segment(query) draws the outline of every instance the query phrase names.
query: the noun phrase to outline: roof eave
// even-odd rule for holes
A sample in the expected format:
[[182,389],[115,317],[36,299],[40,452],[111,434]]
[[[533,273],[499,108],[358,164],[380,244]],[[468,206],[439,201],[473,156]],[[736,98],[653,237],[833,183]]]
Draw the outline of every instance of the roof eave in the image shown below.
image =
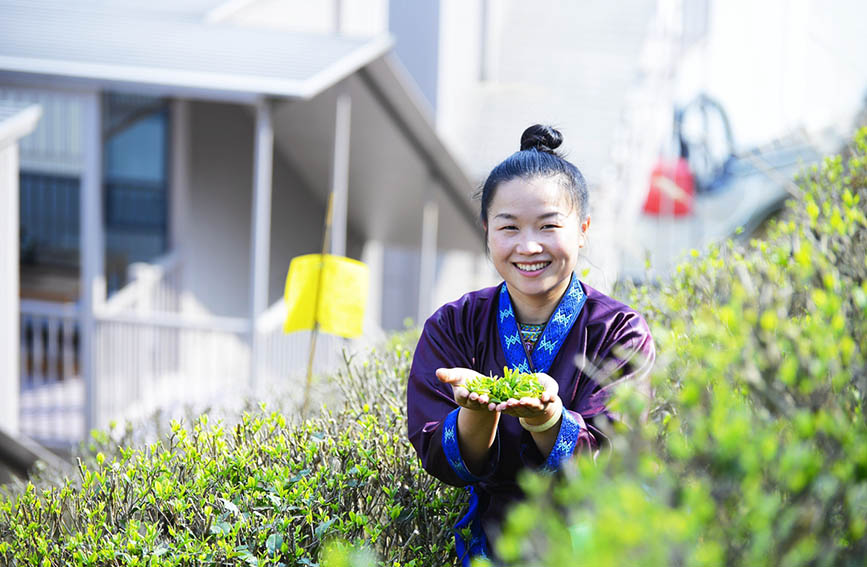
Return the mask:
[[25,107],[7,119],[0,121],[0,147],[13,143],[32,132],[35,129],[36,125],[42,114],[42,108],[38,105],[34,104]]
[[57,82],[67,82],[80,86],[102,89],[148,91],[170,96],[248,103],[254,102],[264,97],[291,99],[310,99],[388,52],[394,43],[390,35],[374,39],[333,64],[323,69],[307,79],[301,81],[257,76],[227,74],[137,66],[130,66],[19,57],[0,56],[0,72],[13,75]]
[[[379,92],[388,103],[389,111],[417,150],[427,162],[431,173],[437,180],[467,222],[472,226],[479,226],[477,214],[473,199],[474,187],[468,175],[453,157],[437,133],[430,108],[400,63],[393,54],[389,53],[364,67],[360,75],[374,92]],[[483,234],[480,229],[479,234],[482,240]]]

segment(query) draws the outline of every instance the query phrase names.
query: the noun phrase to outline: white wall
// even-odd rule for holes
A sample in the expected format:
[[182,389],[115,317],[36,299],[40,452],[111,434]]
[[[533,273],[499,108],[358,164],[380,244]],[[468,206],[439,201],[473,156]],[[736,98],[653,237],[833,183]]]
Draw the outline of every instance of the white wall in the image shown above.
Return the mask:
[[340,9],[340,19],[341,33],[346,35],[368,37],[380,34],[386,30],[388,18],[388,0],[320,0],[311,2],[310,0],[254,0],[243,5],[237,10],[226,15],[226,20],[239,25],[318,33],[333,33],[336,20],[335,10]]
[[743,149],[786,135],[801,127],[811,131],[834,124],[848,130],[852,116],[867,94],[867,35],[863,31],[867,16],[867,5],[859,0],[820,2],[816,0],[767,0],[761,3],[742,0],[716,1],[711,4],[708,38],[687,55],[681,68],[679,91],[683,100],[703,89],[723,104],[732,123],[736,144]]
[[19,296],[18,255],[19,251],[18,218],[19,185],[18,180],[18,150],[17,143],[9,144],[9,140],[0,140],[0,244],[0,307],[0,428],[13,435],[17,434],[19,429],[19,390],[20,386],[19,357],[20,346],[19,335],[20,324],[18,306]]
[[[638,57],[655,5],[654,0],[630,0],[626,2],[568,2],[561,0],[488,0],[486,54],[482,56],[482,1],[462,2],[443,0],[441,19],[441,49],[439,104],[446,112],[437,119],[437,126],[475,180],[480,180],[499,162],[518,148],[521,133],[528,125],[541,122],[557,126],[563,133],[570,160],[578,166],[592,184],[599,181],[601,171],[608,160],[613,136],[629,87],[636,82]],[[482,57],[486,60],[487,78],[480,81],[477,71]]]
[[[462,123],[467,97],[472,95],[480,80],[482,35],[482,0],[440,0],[441,39],[439,43],[439,58],[438,103],[436,117],[437,130],[449,147],[462,148],[461,142],[466,133]],[[491,26],[490,30],[495,30],[496,26]]]

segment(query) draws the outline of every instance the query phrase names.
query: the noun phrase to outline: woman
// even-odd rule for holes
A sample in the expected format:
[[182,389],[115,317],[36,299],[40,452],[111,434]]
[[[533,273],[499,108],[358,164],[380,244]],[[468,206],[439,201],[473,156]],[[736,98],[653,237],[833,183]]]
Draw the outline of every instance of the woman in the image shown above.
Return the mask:
[[[413,359],[408,386],[408,434],[427,471],[448,484],[471,487],[470,511],[456,526],[457,552],[466,566],[471,556],[488,555],[488,536],[497,533],[508,505],[522,496],[515,478],[523,468],[555,470],[574,453],[595,451],[603,439],[599,421],[614,419],[606,407],[612,387],[623,380],[645,376],[654,358],[654,346],[646,323],[636,311],[580,282],[573,273],[590,224],[586,183],[578,169],[555,152],[563,138],[555,129],[535,124],[523,133],[520,150],[493,169],[481,191],[481,217],[491,260],[504,282],[498,286],[474,291],[438,309],[426,322]],[[538,398],[491,403],[487,396],[468,392],[465,381],[479,374],[502,376],[504,366],[537,373],[546,391]]]

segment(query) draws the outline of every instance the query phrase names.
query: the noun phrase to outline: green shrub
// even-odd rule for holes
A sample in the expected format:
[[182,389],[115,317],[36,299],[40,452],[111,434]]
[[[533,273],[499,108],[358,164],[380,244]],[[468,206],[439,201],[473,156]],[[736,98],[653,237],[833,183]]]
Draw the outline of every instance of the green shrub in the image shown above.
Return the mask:
[[[450,527],[463,505],[463,492],[446,487],[425,473],[406,438],[405,385],[411,353],[399,344],[363,362],[350,361],[335,379],[345,404],[302,423],[290,422],[281,414],[262,409],[245,413],[235,425],[211,422],[205,414],[188,426],[176,422],[161,440],[141,448],[114,444],[105,432],[96,436],[91,451],[80,461],[78,478],[65,480],[59,485],[30,483],[22,490],[0,501],[0,564],[14,566],[79,565],[317,565],[321,547],[331,539],[359,542],[389,566],[452,565],[454,552]],[[346,564],[341,546],[336,544],[324,565]]]
[[[633,424],[649,412],[647,425],[611,431],[614,446],[595,461],[577,460],[556,476],[527,475],[523,482],[529,498],[512,511],[496,548],[509,563],[527,565],[648,565],[860,565],[867,563],[867,352],[867,129],[860,131],[847,155],[830,159],[798,181],[802,193],[763,241],[715,247],[682,266],[669,282],[632,290],[632,303],[649,317],[659,354],[653,377],[655,396],[651,403],[623,388],[613,404]],[[159,441],[139,448],[99,433],[80,461],[78,477],[60,482],[37,481],[0,499],[0,560],[6,565],[317,565],[321,555],[323,567],[455,565],[451,527],[464,506],[463,495],[425,474],[405,436],[404,394],[411,354],[398,339],[387,351],[360,362],[351,360],[335,379],[343,404],[304,423],[290,422],[281,414],[260,409],[245,413],[236,423],[211,423],[205,415],[187,425],[176,423]]]
[[647,315],[660,353],[653,374],[654,400],[650,403],[624,390],[614,404],[635,423],[643,411],[650,409],[647,426],[613,432],[614,446],[594,463],[584,460],[568,468],[558,478],[534,476],[524,480],[530,498],[512,512],[497,550],[513,564],[561,566],[580,558],[582,563],[611,565],[867,565],[867,367],[867,128],[861,130],[844,156],[830,158],[798,180],[802,195],[790,202],[784,216],[770,228],[767,239],[737,247],[732,242],[716,247],[680,266],[670,282],[633,290],[633,304]]

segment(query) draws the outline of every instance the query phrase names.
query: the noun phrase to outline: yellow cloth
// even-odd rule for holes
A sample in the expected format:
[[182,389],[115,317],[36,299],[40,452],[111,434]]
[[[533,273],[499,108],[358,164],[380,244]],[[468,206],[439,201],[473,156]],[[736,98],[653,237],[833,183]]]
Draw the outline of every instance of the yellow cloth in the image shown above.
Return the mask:
[[[339,256],[310,254],[297,257],[291,261],[286,281],[284,298],[289,310],[283,327],[284,333],[312,329],[316,320],[323,332],[349,338],[361,336],[363,327],[363,319],[369,284],[369,268],[359,261]],[[314,320],[314,313],[317,303],[319,308]]]

